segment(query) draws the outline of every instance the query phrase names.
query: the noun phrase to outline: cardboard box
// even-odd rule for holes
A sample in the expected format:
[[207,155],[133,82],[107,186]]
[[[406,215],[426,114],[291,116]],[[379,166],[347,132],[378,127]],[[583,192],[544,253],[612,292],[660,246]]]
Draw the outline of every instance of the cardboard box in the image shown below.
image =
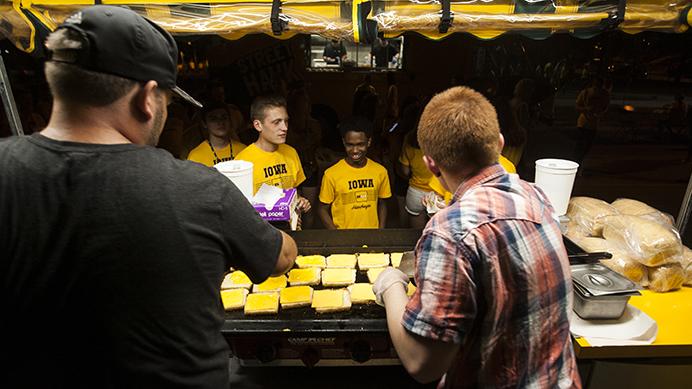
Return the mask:
[[297,229],[298,217],[296,210],[298,198],[297,190],[294,188],[291,189],[283,190],[283,195],[270,210],[265,205],[260,203],[253,203],[253,205],[256,210],[263,219],[269,221],[279,221],[288,222],[292,230]]

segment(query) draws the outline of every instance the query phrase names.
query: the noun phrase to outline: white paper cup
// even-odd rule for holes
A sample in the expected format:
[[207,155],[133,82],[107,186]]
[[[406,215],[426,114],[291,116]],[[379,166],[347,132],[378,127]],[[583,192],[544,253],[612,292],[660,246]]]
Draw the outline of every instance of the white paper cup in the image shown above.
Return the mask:
[[253,198],[253,163],[242,160],[232,160],[218,163],[214,166],[218,171],[231,180],[249,201]]
[[555,212],[558,216],[566,214],[575,178],[579,165],[578,163],[572,161],[560,159],[541,159],[536,161],[535,184],[542,189],[555,209]]

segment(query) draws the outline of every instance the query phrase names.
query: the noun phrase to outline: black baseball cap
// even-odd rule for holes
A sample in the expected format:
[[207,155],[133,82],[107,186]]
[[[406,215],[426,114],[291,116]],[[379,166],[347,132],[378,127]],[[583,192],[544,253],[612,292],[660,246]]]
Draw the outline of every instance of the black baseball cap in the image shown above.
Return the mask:
[[110,74],[142,82],[153,80],[162,88],[170,90],[185,100],[201,108],[200,103],[176,85],[178,48],[176,43],[170,34],[158,25],[127,8],[107,5],[97,5],[84,8],[68,17],[57,29],[67,28],[80,34],[86,43],[72,63],[88,70]]

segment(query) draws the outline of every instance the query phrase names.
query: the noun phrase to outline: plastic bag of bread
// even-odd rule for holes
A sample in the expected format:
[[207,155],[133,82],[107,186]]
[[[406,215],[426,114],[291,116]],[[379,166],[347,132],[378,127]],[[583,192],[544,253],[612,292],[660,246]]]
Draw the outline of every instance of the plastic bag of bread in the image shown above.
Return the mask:
[[688,286],[692,286],[692,250],[685,246],[683,246],[683,253],[682,266],[685,272],[685,280],[684,285]]
[[661,266],[648,268],[648,274],[649,282],[648,289],[658,292],[666,292],[678,289],[682,286],[685,280],[685,273],[680,263],[674,263]]
[[574,242],[578,245],[588,253],[599,252],[611,252],[612,248],[605,239],[601,238],[593,237],[583,237]]
[[600,262],[607,267],[641,286],[646,286],[649,284],[648,279],[648,273],[647,268],[639,262],[631,258],[629,254],[626,251],[617,249],[612,249],[609,251],[612,255],[611,259],[600,260]]
[[566,236],[574,242],[577,243],[577,241],[585,237],[589,237],[589,232],[587,231],[580,225],[574,221],[570,220],[567,224],[564,234]]
[[590,237],[585,237],[576,242],[581,248],[590,253],[595,252],[606,252],[611,253],[612,258],[599,261],[604,265],[612,270],[617,272],[634,282],[642,286],[646,286],[648,278],[647,275],[647,268],[639,262],[635,260],[625,250],[614,247],[606,240],[602,238]]
[[644,265],[651,267],[672,263],[679,263],[682,256],[682,245],[678,232],[671,226],[659,223],[643,217],[626,215],[604,217],[603,236],[613,247],[623,249],[630,253],[632,257]]
[[654,208],[643,202],[637,200],[624,198],[616,199],[611,205],[621,214],[626,215],[640,216],[647,215],[655,219],[660,222],[665,223],[670,225],[674,224],[673,217]]
[[588,197],[572,197],[569,202],[567,216],[582,227],[589,235],[598,237],[602,236],[602,227],[603,229],[602,218],[618,214],[617,210],[605,201]]

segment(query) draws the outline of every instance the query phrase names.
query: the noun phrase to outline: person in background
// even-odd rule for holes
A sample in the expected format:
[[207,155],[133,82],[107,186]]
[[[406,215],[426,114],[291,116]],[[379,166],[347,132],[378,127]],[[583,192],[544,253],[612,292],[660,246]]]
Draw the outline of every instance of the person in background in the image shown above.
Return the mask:
[[[289,117],[286,108],[286,101],[283,97],[276,95],[267,95],[255,98],[251,107],[251,118],[253,126],[259,135],[258,140],[247,147],[237,155],[236,159],[248,161],[253,163],[253,195],[264,184],[276,186],[282,189],[296,188],[306,180],[300,158],[294,148],[286,144]],[[311,204],[306,198],[301,196],[298,200],[297,210],[301,213],[308,213],[311,208]]]
[[401,114],[397,121],[383,133],[383,137],[384,148],[383,159],[392,179],[392,190],[397,202],[397,215],[400,227],[405,228],[409,226],[408,214],[405,209],[406,199],[406,195],[408,187],[408,177],[397,173],[398,167],[397,167],[404,144],[404,140],[407,134],[415,131],[420,113],[420,103],[417,96],[407,96],[402,103]]
[[659,129],[669,134],[674,134],[676,129],[685,128],[687,123],[688,109],[687,103],[685,101],[685,96],[681,93],[676,94],[672,103],[664,106],[666,118],[659,122]]
[[376,89],[373,85],[372,75],[368,73],[364,75],[361,83],[357,85],[352,96],[351,114],[354,116],[362,116],[364,111],[374,110],[377,107],[367,107],[368,102],[364,102],[365,99],[372,100],[371,96],[378,96]]
[[409,132],[405,138],[402,150],[397,165],[398,168],[397,173],[403,177],[408,178],[408,186],[405,203],[405,211],[409,214],[410,228],[421,229],[425,226],[427,219],[426,209],[423,202],[424,198],[429,195],[432,190],[429,184],[433,175],[427,168],[423,160],[423,153],[418,143],[417,136],[417,130]]
[[516,167],[521,163],[521,161],[533,123],[530,105],[535,86],[533,80],[529,79],[522,79],[516,84],[512,99],[509,100],[508,110],[503,109],[503,107],[499,109],[500,116],[501,130],[505,140],[505,145],[502,152]]
[[398,121],[400,112],[399,111],[400,106],[399,101],[399,88],[396,81],[395,72],[387,72],[387,91],[384,102],[384,116],[383,125],[380,131],[383,133],[387,131]]
[[388,39],[377,37],[371,48],[371,55],[374,60],[375,67],[380,68],[388,68],[390,63],[392,63],[395,58],[398,58],[399,53],[397,48],[393,45],[392,45]]
[[246,146],[238,140],[236,130],[239,124],[232,119],[229,110],[229,106],[223,102],[215,102],[213,101],[206,104],[201,115],[202,125],[208,134],[208,138],[192,150],[190,152],[187,159],[211,167],[221,162],[233,160]]
[[481,94],[464,87],[454,87],[433,97],[422,113],[418,129],[418,137],[426,165],[447,189],[454,192],[452,203],[431,218],[415,248],[415,280],[417,288],[409,300],[406,293],[409,277],[398,269],[388,267],[378,276],[373,287],[377,302],[385,306],[390,338],[405,369],[419,382],[430,382],[440,379],[438,388],[516,387],[577,388],[581,386],[569,328],[569,319],[572,309],[572,284],[568,258],[558,223],[553,217],[554,210],[541,190],[504,170],[497,162],[503,142],[494,108]]
[[[319,179],[317,160],[317,151],[320,146],[322,139],[321,127],[319,122],[311,117],[311,105],[309,97],[304,85],[289,92],[287,107],[291,123],[291,129],[287,134],[286,143],[294,147],[301,159],[303,169],[306,179],[300,186],[301,193],[312,204],[317,203]],[[313,225],[313,221],[314,213],[311,212],[304,215],[302,219],[302,229],[310,229]]]
[[330,39],[326,44],[323,51],[323,59],[326,64],[333,65],[341,65],[347,57],[347,51],[342,41],[335,39]]
[[[229,388],[228,345],[220,332],[225,319],[220,294],[221,279],[231,266],[245,272],[255,284],[284,273],[293,265],[298,250],[292,238],[263,221],[241,193],[224,175],[198,164],[177,160],[168,152],[153,147],[159,139],[173,93],[196,105],[200,104],[175,85],[178,48],[171,34],[127,8],[100,5],[81,8],[47,37],[46,48],[52,53],[45,65],[45,74],[54,102],[48,125],[40,134],[0,140],[0,344],[0,388]],[[44,336],[47,317],[56,336]]]
[[341,123],[340,128],[347,156],[325,171],[320,189],[318,213],[325,227],[329,229],[385,228],[387,211],[383,200],[391,197],[391,191],[387,171],[383,166],[367,158],[367,154],[373,130],[372,123],[363,117],[353,117]]
[[610,104],[610,92],[604,88],[604,83],[603,79],[599,77],[594,77],[589,86],[580,92],[576,100],[576,110],[579,114],[577,122],[579,137],[576,145],[575,156],[575,161],[583,166],[583,162],[591,147],[595,139],[599,124],[601,119],[607,111]]

